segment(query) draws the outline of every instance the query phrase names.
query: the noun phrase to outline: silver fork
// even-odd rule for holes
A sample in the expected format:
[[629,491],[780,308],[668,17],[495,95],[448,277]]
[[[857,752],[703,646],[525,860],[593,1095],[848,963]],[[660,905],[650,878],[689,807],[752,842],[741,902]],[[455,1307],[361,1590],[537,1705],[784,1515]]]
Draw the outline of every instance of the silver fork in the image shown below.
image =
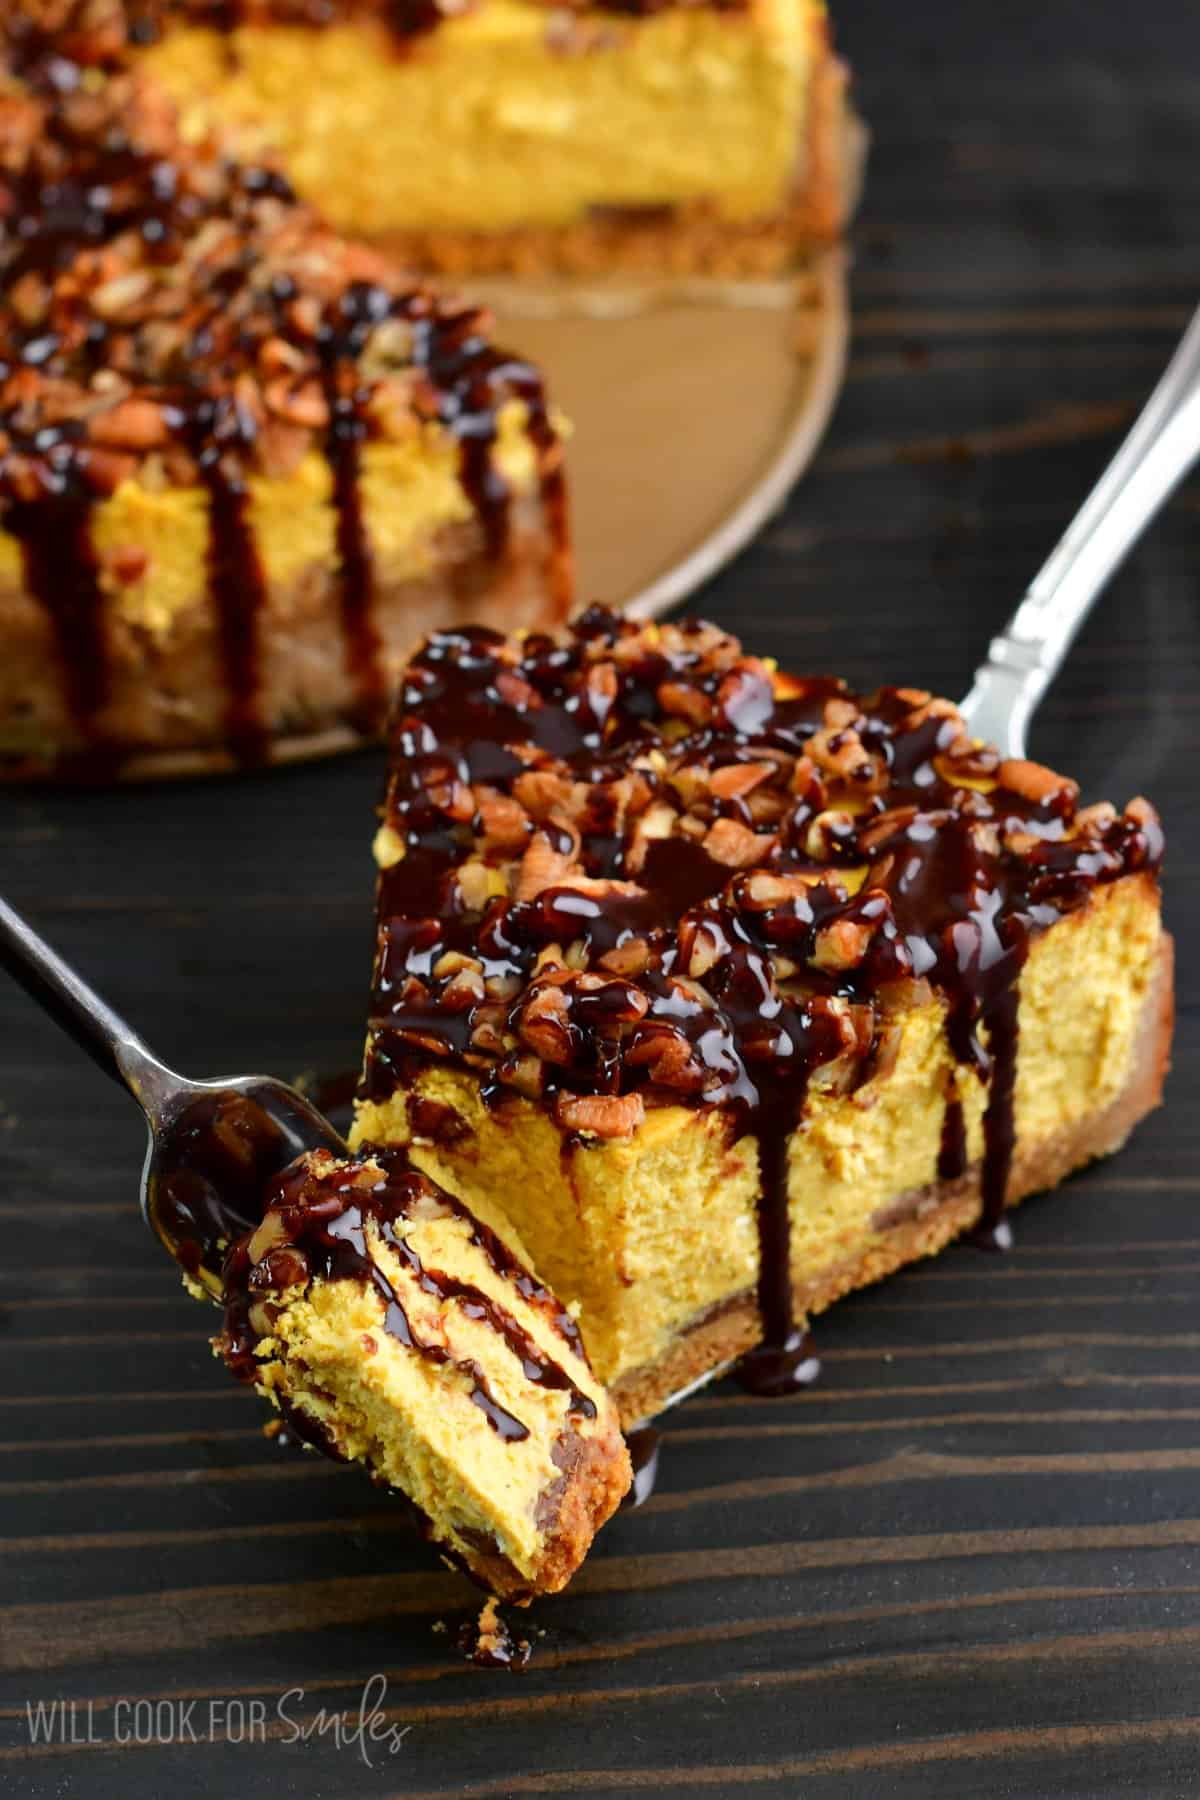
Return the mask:
[[111,1078],[127,1089],[142,1107],[150,1132],[142,1175],[140,1204],[147,1223],[190,1280],[193,1291],[219,1301],[224,1246],[260,1221],[266,1182],[300,1152],[324,1147],[339,1155],[349,1154],[343,1140],[322,1113],[300,1092],[268,1076],[238,1076],[195,1082],[175,1072],[154,1055],[129,1025],[53,950],[15,909],[0,897],[0,968],[4,968]]
[[996,745],[1009,757],[1025,758],[1028,723],[1098,595],[1168,497],[1200,455],[1200,313],[1198,309],[1158,385],[1107,468],[1030,587],[1008,625],[993,640],[961,709],[974,736]]

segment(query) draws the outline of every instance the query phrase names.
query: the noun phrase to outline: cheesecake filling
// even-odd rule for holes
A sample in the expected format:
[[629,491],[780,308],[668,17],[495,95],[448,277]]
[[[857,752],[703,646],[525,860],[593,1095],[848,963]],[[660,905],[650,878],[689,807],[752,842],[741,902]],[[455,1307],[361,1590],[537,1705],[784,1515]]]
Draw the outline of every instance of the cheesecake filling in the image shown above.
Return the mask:
[[372,236],[424,230],[492,234],[523,228],[558,228],[613,211],[638,212],[708,203],[728,222],[774,218],[805,174],[804,142],[812,76],[827,51],[823,9],[806,0],[759,0],[749,6],[669,5],[636,18],[636,8],[549,9],[537,0],[481,0],[424,35],[397,38],[388,20],[363,14],[313,29],[255,17],[220,29],[170,20],[143,61],[179,102],[189,129],[206,130],[214,120],[238,126],[250,153],[277,157],[298,190],[339,227]]

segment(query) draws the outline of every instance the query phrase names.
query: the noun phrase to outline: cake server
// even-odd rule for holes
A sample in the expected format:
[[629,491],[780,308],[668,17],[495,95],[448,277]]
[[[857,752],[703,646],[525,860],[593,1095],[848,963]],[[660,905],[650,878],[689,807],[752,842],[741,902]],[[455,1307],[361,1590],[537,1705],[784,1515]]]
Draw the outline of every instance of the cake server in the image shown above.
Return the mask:
[[1200,313],[1198,309],[1158,385],[1109,465],[1026,593],[1014,616],[993,640],[961,709],[973,735],[998,746],[1007,757],[1024,758],[1029,720],[1062,663],[1092,605],[1141,534],[1200,455]]
[[141,1105],[150,1130],[139,1195],[144,1217],[168,1253],[181,1265],[192,1289],[220,1300],[223,1245],[260,1222],[265,1187],[271,1176],[302,1152],[324,1147],[340,1155],[348,1154],[344,1141],[320,1111],[299,1091],[269,1076],[247,1075],[200,1081],[186,1079],[155,1056],[130,1026],[60,957],[15,909],[0,897],[0,967],[4,968],[109,1076],[126,1088]]

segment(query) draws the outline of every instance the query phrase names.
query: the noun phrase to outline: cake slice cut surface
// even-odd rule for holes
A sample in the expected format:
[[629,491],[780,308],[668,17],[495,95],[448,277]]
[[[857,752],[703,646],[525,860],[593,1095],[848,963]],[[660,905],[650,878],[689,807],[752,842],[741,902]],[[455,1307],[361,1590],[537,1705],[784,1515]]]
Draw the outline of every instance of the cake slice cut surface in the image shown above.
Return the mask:
[[259,1226],[232,1248],[225,1266],[226,1326],[217,1345],[233,1372],[269,1397],[299,1439],[339,1459],[359,1461],[414,1503],[433,1542],[491,1592],[518,1601],[563,1587],[629,1486],[631,1471],[612,1402],[590,1370],[575,1319],[530,1271],[505,1228],[495,1229],[391,1151],[354,1162],[311,1152],[277,1178]]
[[1008,1206],[1118,1143],[1159,1096],[1171,1028],[1170,947],[1159,918],[1160,826],[1149,804],[1081,806],[1072,780],[972,741],[953,705],[906,687],[857,696],[833,678],[784,678],[711,625],[638,627],[594,609],[565,637],[440,633],[410,663],[394,711],[391,776],[375,849],[380,864],[377,962],[358,1139],[409,1145],[413,1159],[465,1198],[484,1197],[513,1222],[544,1280],[576,1306],[592,1359],[631,1422],[720,1363],[753,1351],[742,1373],[762,1390],[786,1389],[806,1372],[805,1318],[837,1297],[972,1228],[989,1243],[1004,1239]]

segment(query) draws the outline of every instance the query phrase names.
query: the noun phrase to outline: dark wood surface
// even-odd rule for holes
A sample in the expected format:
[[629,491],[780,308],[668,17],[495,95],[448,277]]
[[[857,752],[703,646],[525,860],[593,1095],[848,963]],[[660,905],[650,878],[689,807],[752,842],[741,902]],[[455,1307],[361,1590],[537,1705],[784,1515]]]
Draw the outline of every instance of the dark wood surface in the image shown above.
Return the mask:
[[[1180,942],[1180,1027],[1169,1103],[1119,1159],[1025,1209],[1007,1259],[961,1249],[844,1304],[819,1325],[825,1380],[794,1403],[756,1403],[721,1387],[671,1418],[657,1498],[611,1525],[570,1594],[536,1608],[533,1666],[517,1678],[460,1667],[433,1623],[460,1618],[470,1599],[366,1481],[263,1441],[257,1407],[209,1357],[203,1315],[181,1294],[134,1211],[142,1132],[133,1110],[13,991],[0,991],[0,1664],[0,1793],[104,1800],[670,1792],[859,1796],[1191,1795],[1200,1790],[1200,1127],[1197,1111],[1200,641],[1198,493],[1178,498],[1095,616],[1037,724],[1033,752],[1080,775],[1092,796],[1151,793],[1170,829],[1169,915]],[[789,664],[958,691],[1156,375],[1200,290],[1200,14],[1182,0],[1057,0],[984,8],[950,0],[843,0],[840,23],[877,141],[857,242],[854,362],[836,422],[813,472],[764,539],[702,597],[704,609]],[[5,795],[0,803],[1,883],[168,1056],[194,1071],[345,1069],[356,1059],[370,941],[368,831],[379,761],[369,757],[246,781],[126,793]],[[277,1700],[297,1719],[357,1706],[370,1675],[384,1673],[399,1749],[288,1743]],[[195,1744],[114,1747],[115,1700],[192,1697]],[[25,1701],[93,1700],[94,1743],[29,1752]],[[207,1709],[262,1700],[269,1739],[239,1745]]]

